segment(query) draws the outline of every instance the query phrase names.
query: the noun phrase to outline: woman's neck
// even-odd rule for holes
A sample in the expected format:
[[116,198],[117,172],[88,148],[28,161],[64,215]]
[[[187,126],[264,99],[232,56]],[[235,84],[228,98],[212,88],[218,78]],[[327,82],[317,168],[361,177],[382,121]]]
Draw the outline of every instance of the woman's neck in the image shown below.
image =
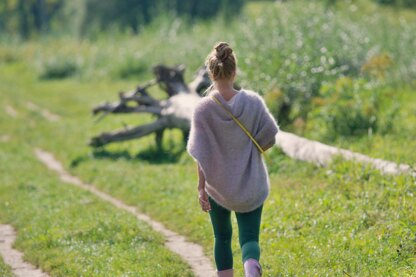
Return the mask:
[[215,83],[215,87],[226,101],[230,100],[237,92],[233,87],[233,82],[231,81],[218,81],[216,82]]

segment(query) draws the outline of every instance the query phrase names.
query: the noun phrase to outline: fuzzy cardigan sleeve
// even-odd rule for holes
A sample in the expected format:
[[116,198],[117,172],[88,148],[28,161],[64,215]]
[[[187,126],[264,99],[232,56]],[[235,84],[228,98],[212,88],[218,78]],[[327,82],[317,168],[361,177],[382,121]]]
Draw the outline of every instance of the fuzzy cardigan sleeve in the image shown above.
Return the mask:
[[[191,126],[189,135],[189,139],[187,145],[187,151],[196,162],[204,158],[206,158],[207,152],[202,150],[205,150],[205,146],[209,144],[208,138],[206,132],[207,131],[204,127],[204,123],[203,122],[204,118],[201,114],[203,111],[204,106],[200,102],[192,113]],[[203,99],[203,101],[207,99]]]

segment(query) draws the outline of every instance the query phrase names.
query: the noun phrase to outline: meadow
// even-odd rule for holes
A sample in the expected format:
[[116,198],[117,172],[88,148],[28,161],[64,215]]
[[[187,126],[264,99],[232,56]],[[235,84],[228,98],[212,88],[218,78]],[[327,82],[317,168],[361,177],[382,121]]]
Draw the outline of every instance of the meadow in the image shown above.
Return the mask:
[[3,260],[0,260],[0,273],[1,275],[6,277],[13,276],[11,272],[11,271],[10,267],[5,264]]
[[[147,115],[125,115],[109,116],[98,124],[93,124],[92,107],[104,101],[115,101],[118,91],[131,89],[151,78],[151,67],[158,63],[187,65],[186,79],[190,80],[212,46],[217,40],[227,40],[236,50],[240,64],[239,79],[240,85],[257,90],[262,94],[284,130],[380,158],[416,166],[416,105],[415,78],[416,12],[409,10],[394,10],[364,1],[339,3],[329,7],[320,2],[293,1],[284,3],[250,3],[238,18],[230,21],[223,18],[189,25],[185,20],[169,17],[161,18],[142,30],[139,36],[118,33],[98,34],[95,39],[78,40],[67,37],[47,37],[22,43],[11,38],[4,38],[0,50],[0,135],[9,137],[1,141],[0,222],[13,224],[18,231],[17,248],[24,252],[27,259],[55,276],[193,276],[187,265],[164,247],[162,238],[142,222],[80,190],[63,183],[34,158],[33,149],[39,147],[55,154],[69,172],[146,213],[171,229],[202,245],[207,256],[212,257],[213,241],[209,217],[198,209],[196,167],[187,154],[179,130],[168,130],[161,149],[157,149],[152,136],[95,149],[86,146],[89,138],[101,132],[149,122],[152,118]],[[325,168],[289,159],[276,148],[270,154],[272,162],[268,164],[272,192],[265,205],[261,230],[262,260],[265,276],[414,276],[416,272],[416,179],[410,176],[388,176],[361,164],[339,160]],[[60,120],[51,123],[40,112],[29,108],[28,101],[60,116]],[[237,276],[242,276],[237,239],[234,235],[233,245]],[[12,275],[0,260],[0,275]],[[6,112],[7,105],[17,111],[15,118]],[[150,91],[159,98],[163,95],[157,87]],[[342,125],[346,118],[355,124]],[[281,114],[283,105],[290,111]]]

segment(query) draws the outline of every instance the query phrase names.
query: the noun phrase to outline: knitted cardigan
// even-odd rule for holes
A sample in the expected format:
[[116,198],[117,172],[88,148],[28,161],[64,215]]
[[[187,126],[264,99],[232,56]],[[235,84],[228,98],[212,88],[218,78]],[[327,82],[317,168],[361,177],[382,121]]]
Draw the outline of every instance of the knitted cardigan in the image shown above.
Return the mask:
[[241,89],[239,97],[235,99],[234,103],[231,107],[218,91],[211,92],[209,97],[202,98],[193,112],[187,150],[192,157],[199,163],[206,180],[205,189],[208,195],[224,208],[238,212],[249,212],[261,206],[269,194],[269,179],[266,165],[259,151],[253,142],[236,123],[211,96],[215,96],[249,131],[263,149],[274,144],[276,135],[278,131],[278,125],[269,111],[260,95],[255,92]]

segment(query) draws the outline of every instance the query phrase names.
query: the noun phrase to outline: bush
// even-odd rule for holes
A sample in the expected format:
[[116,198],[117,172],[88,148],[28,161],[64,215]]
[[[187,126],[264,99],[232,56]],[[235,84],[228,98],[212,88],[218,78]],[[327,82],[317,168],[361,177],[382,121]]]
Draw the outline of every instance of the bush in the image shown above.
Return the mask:
[[61,79],[69,77],[75,74],[79,69],[78,65],[74,59],[58,57],[54,57],[48,60],[41,65],[41,69],[40,78],[43,79]]
[[387,53],[380,53],[382,54],[377,54],[372,56],[363,64],[361,68],[361,72],[365,75],[371,78],[381,80],[385,80],[385,78],[389,69],[393,63],[392,57]]
[[120,64],[116,64],[113,68],[112,71],[112,75],[117,78],[127,79],[132,78],[138,79],[141,75],[145,73],[150,71],[151,64],[150,66],[145,60],[140,58],[141,57],[135,57],[131,55],[128,55]]
[[0,47],[0,63],[12,63],[17,61],[18,59],[18,55],[13,51],[9,48],[4,47]]
[[398,107],[390,108],[384,118],[381,111],[382,100],[385,96],[382,89],[374,82],[369,82],[364,79],[353,80],[347,77],[341,77],[335,83],[329,82],[324,84],[321,89],[321,96],[314,98],[313,102],[315,109],[311,114],[311,121],[312,125],[310,128],[321,134],[324,138],[332,140],[340,136],[348,137],[349,136],[361,136],[367,134],[372,134],[378,132],[386,132],[393,127],[393,122],[397,114]]

